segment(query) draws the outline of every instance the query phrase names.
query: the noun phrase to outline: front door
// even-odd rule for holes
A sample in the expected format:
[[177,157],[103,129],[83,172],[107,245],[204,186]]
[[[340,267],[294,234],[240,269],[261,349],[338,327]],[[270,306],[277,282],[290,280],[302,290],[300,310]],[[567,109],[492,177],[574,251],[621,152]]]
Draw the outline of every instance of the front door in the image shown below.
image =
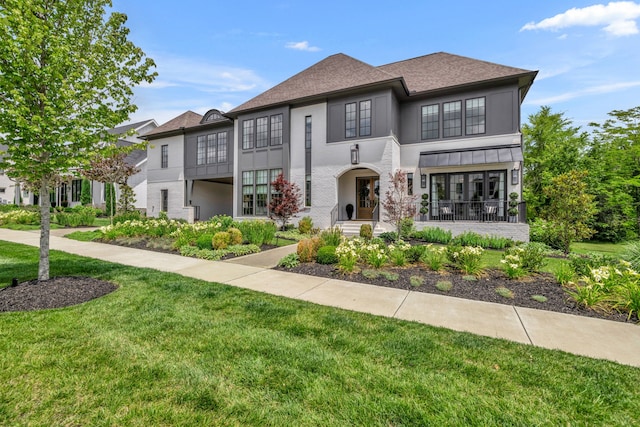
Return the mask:
[[376,177],[356,177],[357,204],[356,219],[361,220],[369,220],[373,219],[373,212],[378,203],[379,189],[379,179]]

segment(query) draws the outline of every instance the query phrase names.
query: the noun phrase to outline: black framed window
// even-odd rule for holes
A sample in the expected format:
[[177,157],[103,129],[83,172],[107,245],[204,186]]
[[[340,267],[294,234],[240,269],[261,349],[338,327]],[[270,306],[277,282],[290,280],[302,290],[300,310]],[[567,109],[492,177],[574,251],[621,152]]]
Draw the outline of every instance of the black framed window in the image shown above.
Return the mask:
[[217,134],[217,162],[222,163],[227,162],[227,155],[228,151],[227,144],[227,132],[222,132]]
[[268,146],[268,135],[269,137],[268,128],[268,117],[261,117],[256,119],[256,148],[262,148]]
[[217,157],[217,147],[216,134],[210,134],[208,135],[207,136],[207,164],[216,163]]
[[409,195],[413,195],[413,173],[407,173],[407,194]]
[[74,179],[71,184],[72,190],[72,202],[79,202],[81,198],[82,179]]
[[479,171],[435,174],[431,174],[431,199],[433,203],[439,200],[451,200],[454,202],[482,202],[490,200],[506,201],[506,170],[496,170],[492,171]]
[[435,139],[439,138],[439,104],[434,104],[432,105],[422,106],[421,119],[421,139]]
[[268,190],[269,184],[268,179],[268,170],[257,170],[255,173],[255,197],[256,201],[255,210],[255,215],[262,215],[266,216],[267,212],[268,200]]
[[357,104],[355,103],[347,103],[345,106],[345,137],[348,138],[356,137],[357,135],[356,121],[357,117],[357,113],[356,108]]
[[467,135],[481,134],[485,134],[485,124],[486,120],[485,111],[485,100],[484,96],[479,98],[467,99],[465,102],[466,106],[465,113],[465,126]]
[[360,101],[359,108],[359,132],[360,136],[371,136],[371,100]]
[[453,102],[443,103],[443,137],[448,137],[461,136],[462,132],[462,113],[461,109],[462,103],[461,101],[455,101]]
[[312,116],[306,116],[305,119],[305,149],[309,149],[311,148],[312,138]]
[[197,144],[196,163],[197,165],[201,165],[205,164],[206,158],[206,136],[198,136],[197,139]]
[[244,171],[242,174],[242,209],[243,215],[254,215],[254,171]]
[[282,145],[283,141],[283,114],[278,114],[270,117],[271,125],[270,133],[271,139],[270,143],[272,146],[277,145]]
[[167,212],[168,210],[168,189],[162,189],[161,192],[161,211],[163,212]]
[[306,174],[305,179],[305,206],[311,206],[311,174]]
[[168,145],[162,145],[161,148],[161,168],[168,168]]
[[254,149],[254,131],[255,133],[254,124],[254,120],[244,120],[242,123],[242,148],[246,150],[247,149]]

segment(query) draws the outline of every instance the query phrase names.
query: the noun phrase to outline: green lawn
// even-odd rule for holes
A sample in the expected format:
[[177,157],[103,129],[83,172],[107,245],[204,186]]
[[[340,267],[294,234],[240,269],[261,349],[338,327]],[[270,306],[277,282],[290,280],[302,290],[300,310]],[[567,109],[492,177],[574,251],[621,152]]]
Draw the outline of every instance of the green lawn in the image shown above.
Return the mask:
[[[0,313],[0,425],[116,425],[120,426],[197,425],[315,426],[346,425],[383,426],[450,425],[634,425],[640,412],[640,369],[414,323],[336,309],[154,271],[123,266],[52,251],[51,261],[52,275],[88,275],[117,282],[119,290],[95,301],[63,309],[21,313]],[[0,242],[0,287],[9,283],[12,277],[35,278],[37,270],[37,248]]]

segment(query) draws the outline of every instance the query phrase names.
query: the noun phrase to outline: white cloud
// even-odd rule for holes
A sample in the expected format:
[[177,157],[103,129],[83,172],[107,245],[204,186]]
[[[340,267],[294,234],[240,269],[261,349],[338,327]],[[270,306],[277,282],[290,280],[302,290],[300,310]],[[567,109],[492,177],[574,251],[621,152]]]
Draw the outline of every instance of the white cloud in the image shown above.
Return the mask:
[[171,87],[191,87],[203,92],[212,93],[258,91],[266,90],[270,86],[267,81],[258,75],[252,70],[239,67],[215,64],[196,58],[190,58],[164,54],[149,55],[156,61],[159,81],[144,87],[154,89],[161,89]]
[[532,22],[528,23],[521,28],[520,31],[531,30],[549,30],[553,31],[574,26],[602,26],[605,32],[615,37],[625,36],[637,34],[640,32],[635,21],[640,17],[640,4],[629,1],[622,1],[620,2],[611,2],[606,5],[601,4],[580,8],[573,8],[552,17],[544,19],[538,23]]
[[628,82],[621,82],[595,86],[572,92],[567,92],[557,95],[544,98],[533,99],[526,102],[526,104],[533,105],[548,105],[586,96],[598,95],[625,90],[636,87],[640,87],[640,81],[632,81]]
[[320,50],[320,47],[310,46],[308,41],[302,41],[300,42],[288,42],[285,46],[286,48],[291,49],[304,51],[315,52]]

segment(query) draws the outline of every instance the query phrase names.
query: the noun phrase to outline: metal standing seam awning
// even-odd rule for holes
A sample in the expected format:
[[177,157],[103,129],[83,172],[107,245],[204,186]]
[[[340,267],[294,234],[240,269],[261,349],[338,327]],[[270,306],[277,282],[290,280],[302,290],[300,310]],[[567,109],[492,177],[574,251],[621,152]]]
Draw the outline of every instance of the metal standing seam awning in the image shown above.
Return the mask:
[[443,151],[426,153],[420,153],[419,168],[429,168],[472,165],[518,162],[523,161],[522,147],[519,144],[514,146],[507,146],[468,150]]

